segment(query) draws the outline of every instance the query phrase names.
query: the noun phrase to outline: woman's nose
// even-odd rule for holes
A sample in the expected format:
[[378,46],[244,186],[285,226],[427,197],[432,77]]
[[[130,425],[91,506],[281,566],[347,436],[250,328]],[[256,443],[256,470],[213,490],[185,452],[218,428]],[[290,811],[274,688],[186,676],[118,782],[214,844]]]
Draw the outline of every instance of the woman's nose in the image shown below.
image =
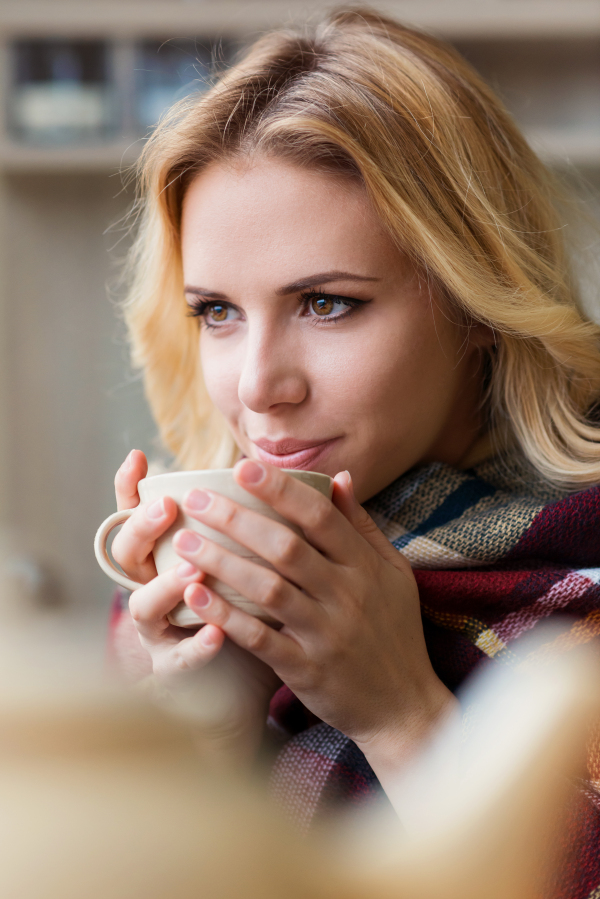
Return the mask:
[[273,406],[285,403],[301,404],[308,394],[308,382],[303,369],[301,355],[297,346],[290,345],[275,334],[269,335],[248,335],[238,387],[238,395],[241,402],[251,411],[259,413],[269,411]]

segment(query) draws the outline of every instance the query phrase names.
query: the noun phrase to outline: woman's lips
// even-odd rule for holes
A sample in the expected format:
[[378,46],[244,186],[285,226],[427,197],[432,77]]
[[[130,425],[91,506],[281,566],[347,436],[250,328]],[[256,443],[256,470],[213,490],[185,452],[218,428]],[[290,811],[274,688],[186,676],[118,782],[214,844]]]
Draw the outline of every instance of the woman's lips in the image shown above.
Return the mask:
[[334,438],[317,442],[302,441],[294,439],[289,439],[275,442],[264,439],[253,441],[259,459],[275,466],[284,468],[309,470],[322,461],[325,456],[340,438]]

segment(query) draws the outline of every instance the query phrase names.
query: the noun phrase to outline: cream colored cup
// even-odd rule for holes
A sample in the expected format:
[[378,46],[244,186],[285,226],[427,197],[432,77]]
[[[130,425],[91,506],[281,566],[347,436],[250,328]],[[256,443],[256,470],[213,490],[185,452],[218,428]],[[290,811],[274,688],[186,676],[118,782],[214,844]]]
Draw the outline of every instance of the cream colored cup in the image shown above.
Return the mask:
[[[231,469],[166,473],[142,479],[137,486],[142,503],[149,503],[166,496],[173,497],[179,508],[178,516],[174,523],[156,543],[153,553],[157,570],[159,574],[183,561],[173,549],[171,539],[176,531],[182,528],[191,529],[208,538],[224,548],[265,567],[272,568],[270,564],[233,540],[183,513],[181,506],[185,495],[192,489],[208,489],[227,497],[271,519],[285,524],[301,537],[302,531],[236,483]],[[143,585],[132,580],[116,567],[108,552],[107,539],[112,530],[126,521],[136,509],[130,509],[114,513],[103,522],[96,535],[94,545],[97,561],[105,573],[120,585],[130,590],[135,590]],[[273,619],[261,608],[218,579],[206,576],[204,583],[232,604],[269,623],[274,623]],[[331,499],[334,481],[328,476],[320,473],[300,470],[284,470],[291,475]],[[204,622],[182,601],[169,614],[168,619],[174,625],[191,628],[197,627]]]

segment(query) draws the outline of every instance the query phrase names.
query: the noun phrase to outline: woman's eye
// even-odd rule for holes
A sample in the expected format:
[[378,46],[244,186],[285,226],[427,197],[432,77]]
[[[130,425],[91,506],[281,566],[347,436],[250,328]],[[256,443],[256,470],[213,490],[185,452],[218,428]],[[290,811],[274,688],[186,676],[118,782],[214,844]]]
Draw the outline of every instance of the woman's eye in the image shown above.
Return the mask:
[[323,295],[310,298],[308,304],[309,314],[318,316],[322,318],[330,316],[336,317],[341,314],[345,313],[352,304],[349,302],[334,296]]
[[239,317],[237,310],[225,303],[214,302],[208,305],[205,309],[203,315],[207,324],[221,324],[225,322],[232,321]]
[[238,320],[241,316],[240,311],[235,307],[224,301],[212,301],[200,300],[196,298],[188,301],[189,310],[187,315],[200,319],[204,326],[208,328],[216,328],[228,323]]
[[219,304],[210,307],[207,311],[208,316],[214,321],[220,322],[226,320],[228,311],[224,305]]

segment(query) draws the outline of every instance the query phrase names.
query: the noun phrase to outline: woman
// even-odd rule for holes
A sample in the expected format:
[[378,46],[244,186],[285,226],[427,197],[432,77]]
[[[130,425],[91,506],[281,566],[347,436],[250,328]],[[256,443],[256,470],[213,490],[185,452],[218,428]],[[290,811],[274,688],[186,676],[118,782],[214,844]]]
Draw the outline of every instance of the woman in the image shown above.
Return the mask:
[[[243,561],[183,530],[175,538],[180,567],[157,577],[150,550],[175,518],[176,506],[170,499],[137,510],[114,541],[113,555],[130,576],[146,585],[130,596],[131,615],[157,682],[175,696],[223,652],[241,674],[240,703],[220,737],[241,757],[252,758],[263,739],[268,705],[288,741],[275,764],[274,787],[305,826],[334,798],[371,794],[378,780],[385,790],[437,723],[456,711],[455,687],[483,656],[508,664],[519,658],[518,637],[557,608],[579,617],[579,628],[565,624],[564,646],[589,639],[598,631],[596,575],[573,572],[598,566],[597,529],[600,432],[592,416],[600,395],[599,327],[583,317],[563,247],[555,184],[491,92],[450,47],[371,12],[339,11],[309,33],[276,33],[264,38],[203,97],[175,107],[150,140],[141,160],[143,208],[126,311],[135,362],[144,372],[147,395],[164,441],[181,469],[234,465],[238,482],[303,528],[306,540],[211,493],[192,491],[186,512],[250,547],[273,564],[275,573]],[[266,608],[283,625],[278,631],[233,608],[201,584],[205,572],[217,576]],[[148,470],[142,453],[133,450],[115,477],[119,508],[138,507],[137,482]],[[284,474],[280,468],[320,470],[336,478],[332,504]],[[193,636],[167,625],[166,615],[182,598],[209,623]],[[586,885],[565,880],[566,895],[586,895],[600,879],[588,866]],[[590,800],[584,824],[598,834],[598,812]]]

